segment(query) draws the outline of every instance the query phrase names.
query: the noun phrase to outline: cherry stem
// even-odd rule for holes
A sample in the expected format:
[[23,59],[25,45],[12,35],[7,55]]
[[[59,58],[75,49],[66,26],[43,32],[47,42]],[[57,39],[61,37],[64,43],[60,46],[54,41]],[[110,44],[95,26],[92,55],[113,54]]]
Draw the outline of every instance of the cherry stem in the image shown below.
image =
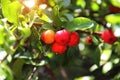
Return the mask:
[[78,32],[86,33],[87,34],[92,35],[96,35],[101,36],[102,33],[100,32],[91,32],[87,30],[78,30]]

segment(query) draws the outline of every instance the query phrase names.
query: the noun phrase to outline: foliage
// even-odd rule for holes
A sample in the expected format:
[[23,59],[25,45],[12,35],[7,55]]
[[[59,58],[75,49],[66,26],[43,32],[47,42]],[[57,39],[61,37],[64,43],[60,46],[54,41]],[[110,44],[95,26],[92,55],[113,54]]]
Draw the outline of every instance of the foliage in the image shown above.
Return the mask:
[[[119,80],[120,78],[120,50],[120,13],[120,9],[119,0],[1,0],[0,3],[0,60],[0,80]],[[80,38],[78,46],[68,47],[64,54],[60,55],[56,53],[52,52],[51,47],[52,44],[47,44],[41,39],[41,35],[44,31],[48,30],[52,30],[56,32],[63,29],[65,29],[71,32],[77,32]],[[102,31],[110,29],[114,32],[113,36],[117,37],[117,41],[111,44],[106,43],[101,37]],[[89,36],[92,43],[88,44],[86,42],[86,37]],[[111,4],[112,6],[112,11],[111,8]]]

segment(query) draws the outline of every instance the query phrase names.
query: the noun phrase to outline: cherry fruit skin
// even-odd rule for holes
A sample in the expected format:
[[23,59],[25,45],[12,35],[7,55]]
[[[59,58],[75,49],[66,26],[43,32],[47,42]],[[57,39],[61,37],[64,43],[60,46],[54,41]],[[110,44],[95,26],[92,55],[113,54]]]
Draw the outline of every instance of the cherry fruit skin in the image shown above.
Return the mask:
[[47,44],[52,44],[54,42],[55,38],[55,32],[52,30],[47,30],[43,32],[41,36],[42,40]]
[[66,45],[62,45],[56,42],[52,44],[52,52],[59,54],[62,54],[66,51],[67,47]]
[[109,44],[115,44],[113,43],[117,41],[117,37],[116,37],[111,29],[108,29],[104,31],[103,32],[101,35],[101,37],[104,41],[105,42]]
[[91,44],[93,43],[92,37],[91,36],[87,36],[85,39],[85,43],[90,45]]
[[120,8],[117,7],[112,5],[109,5],[109,10],[115,13],[118,13],[120,10]]
[[70,36],[70,32],[64,29],[62,30],[60,30],[56,32],[55,37],[55,41],[60,44],[63,45],[67,45],[68,41],[69,43]]
[[70,35],[70,39],[68,45],[69,46],[76,46],[79,42],[80,38],[78,33],[76,32],[71,32]]

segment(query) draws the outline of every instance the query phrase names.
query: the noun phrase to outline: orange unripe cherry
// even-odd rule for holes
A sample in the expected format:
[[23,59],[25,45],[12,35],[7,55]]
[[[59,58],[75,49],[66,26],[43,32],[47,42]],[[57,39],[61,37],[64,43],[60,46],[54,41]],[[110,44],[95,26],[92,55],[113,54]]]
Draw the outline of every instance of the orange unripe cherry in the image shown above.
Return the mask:
[[54,42],[55,32],[52,30],[47,30],[43,32],[41,36],[42,40],[47,44],[52,44]]

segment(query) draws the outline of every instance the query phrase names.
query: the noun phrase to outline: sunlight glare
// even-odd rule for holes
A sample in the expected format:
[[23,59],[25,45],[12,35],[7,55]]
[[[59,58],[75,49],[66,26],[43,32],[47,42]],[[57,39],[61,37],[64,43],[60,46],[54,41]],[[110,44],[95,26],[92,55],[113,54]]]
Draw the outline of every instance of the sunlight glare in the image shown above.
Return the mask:
[[26,0],[23,2],[24,4],[25,5],[29,8],[33,8],[34,7],[36,2],[34,1],[36,0]]
[[41,4],[40,6],[39,4],[39,8],[44,9],[48,6],[45,4]]

